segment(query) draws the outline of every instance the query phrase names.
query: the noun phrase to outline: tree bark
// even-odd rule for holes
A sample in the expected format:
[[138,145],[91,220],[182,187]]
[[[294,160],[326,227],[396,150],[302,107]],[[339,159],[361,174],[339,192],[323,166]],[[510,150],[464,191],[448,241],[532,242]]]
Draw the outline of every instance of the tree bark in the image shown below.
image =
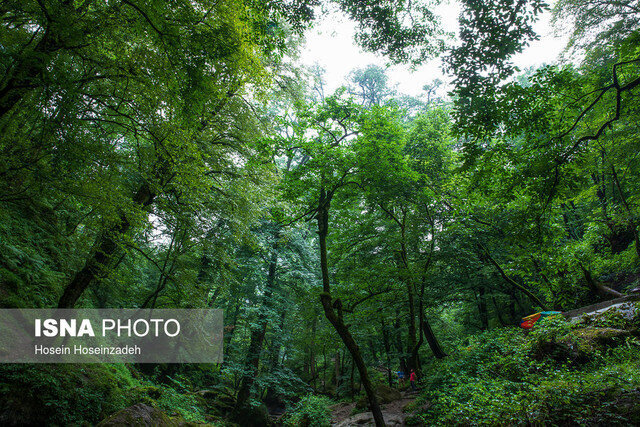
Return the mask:
[[399,312],[396,312],[396,317],[394,322],[393,329],[396,333],[394,335],[394,339],[392,342],[395,348],[398,356],[398,360],[401,371],[407,373],[407,365],[406,356],[405,358],[402,346],[402,334],[399,317]]
[[350,395],[353,399],[353,397],[355,393],[355,381],[354,372],[355,364],[352,358],[351,362],[350,373]]
[[422,323],[422,330],[425,337],[433,354],[436,358],[441,359],[447,356],[447,355],[442,349],[439,342],[436,337],[429,323],[425,316]]
[[250,343],[245,362],[245,372],[243,376],[236,400],[235,410],[236,414],[243,410],[250,396],[252,387],[258,370],[260,359],[260,355],[266,333],[268,321],[268,311],[272,305],[272,296],[275,285],[278,251],[278,243],[280,236],[280,228],[277,228],[274,234],[274,242],[272,248],[262,306],[258,319],[256,327],[251,331],[251,336]]
[[340,384],[341,370],[341,362],[340,351],[336,349],[336,353],[334,359],[334,364],[335,386],[335,394],[336,400],[339,396],[339,392],[338,392]]
[[406,287],[407,291],[408,311],[409,318],[408,321],[408,342],[407,353],[409,354],[408,367],[409,370],[414,369],[418,370],[417,361],[417,354],[419,346],[416,339],[415,309],[415,304],[413,286],[407,280]]
[[380,427],[385,425],[384,419],[374,390],[369,378],[366,366],[363,359],[359,348],[344,322],[342,316],[341,301],[338,299],[334,301],[331,296],[330,280],[328,266],[327,250],[328,220],[329,207],[331,199],[331,195],[327,193],[323,185],[321,185],[319,201],[316,216],[318,228],[321,270],[323,289],[320,298],[326,317],[333,326],[352,356],[360,375],[361,381],[369,402],[369,407],[372,413],[376,426]]
[[32,54],[25,55],[25,59],[19,61],[12,68],[5,85],[0,88],[0,119],[6,115],[19,101],[35,87],[42,86],[41,77],[43,73],[49,65],[55,52],[63,48],[66,41],[55,30],[57,25],[52,22],[47,22],[44,34],[33,49]]
[[[230,317],[230,324],[224,329],[226,330],[223,337],[223,344],[224,358],[227,359],[229,355],[230,347],[231,349],[230,343],[231,344],[233,338],[238,317],[240,311],[241,303],[238,298],[235,303],[235,307],[233,313]],[[231,302],[227,306],[227,313],[231,307]]]
[[[92,254],[86,262],[83,268],[75,274],[70,282],[66,286],[58,303],[58,308],[73,308],[84,291],[94,282],[105,277],[108,273],[108,269],[119,248],[117,238],[128,231],[132,226],[125,213],[121,213],[119,220],[108,229],[104,231],[97,237]],[[155,196],[151,191],[146,183],[139,188],[132,200],[138,205],[142,207],[147,207],[153,203]]]
[[380,317],[382,337],[386,356],[386,361],[389,387],[393,387],[392,373],[390,352],[391,352],[390,340],[388,331],[383,317]]
[[315,390],[316,382],[317,372],[316,364],[315,345],[317,325],[317,316],[314,316],[312,320],[312,335],[311,342],[309,348],[309,356],[310,374],[311,378],[312,386]]
[[421,367],[418,353],[423,343],[423,322],[424,318],[423,303],[422,296],[423,298],[423,294],[420,296],[418,312],[419,313],[418,326],[418,341],[416,342],[411,350],[410,357],[410,361],[411,369],[415,369],[415,371],[421,376]]
[[489,326],[488,321],[488,314],[485,293],[485,289],[482,285],[478,287],[477,303],[481,324],[481,328],[484,332],[484,330],[488,330]]
[[499,321],[502,326],[507,326],[509,323],[505,321],[502,315],[502,313],[498,304],[494,295],[493,297],[492,295],[491,299],[494,307]]

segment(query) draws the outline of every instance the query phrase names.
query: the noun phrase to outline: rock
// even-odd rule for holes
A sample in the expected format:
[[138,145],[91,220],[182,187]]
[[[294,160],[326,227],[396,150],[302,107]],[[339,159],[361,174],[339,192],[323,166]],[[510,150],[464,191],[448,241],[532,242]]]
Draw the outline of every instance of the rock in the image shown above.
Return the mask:
[[225,417],[232,411],[235,405],[235,399],[228,394],[222,391],[214,389],[212,390],[206,389],[204,390],[200,390],[194,393],[199,398],[202,400],[202,404],[206,407],[210,414],[220,417]]
[[559,338],[541,339],[533,344],[531,354],[533,358],[540,360],[547,358],[560,362],[568,361],[577,364],[582,364],[592,360],[596,351],[604,348],[617,346],[624,342],[623,338],[629,337],[634,335],[634,331],[605,327],[585,327],[576,330],[571,333]]
[[380,397],[381,403],[389,403],[398,400],[402,398],[401,392],[396,389],[387,386],[382,384],[381,384],[376,387],[376,395]]
[[260,427],[269,426],[273,424],[266,406],[263,404],[259,406],[250,406],[248,405],[239,410],[235,411],[232,415],[233,421],[244,427]]
[[618,338],[624,338],[632,335],[630,331],[621,329],[609,328],[598,328],[588,327],[576,331],[577,336],[589,344],[597,344],[607,346],[615,345]]
[[555,340],[540,340],[533,345],[531,355],[535,360],[542,360],[548,358],[558,362],[570,362],[574,364],[584,364],[591,360],[593,354],[592,350],[580,345],[574,340]]
[[171,418],[161,410],[142,403],[140,403],[121,410],[110,416],[97,425],[103,427],[128,426],[144,427],[149,426],[182,426],[187,425],[186,421],[180,418]]
[[[345,420],[335,425],[337,427],[369,426],[374,426],[375,424],[371,412],[365,412],[367,413],[362,413],[352,416]],[[404,419],[403,415],[391,414],[383,412],[383,417],[385,421],[386,426],[404,426]]]
[[[376,387],[375,393],[378,398],[379,404],[386,404],[398,400],[402,398],[401,392],[396,389],[381,384]],[[368,400],[366,394],[357,401],[356,406],[357,409],[363,409],[368,408]]]

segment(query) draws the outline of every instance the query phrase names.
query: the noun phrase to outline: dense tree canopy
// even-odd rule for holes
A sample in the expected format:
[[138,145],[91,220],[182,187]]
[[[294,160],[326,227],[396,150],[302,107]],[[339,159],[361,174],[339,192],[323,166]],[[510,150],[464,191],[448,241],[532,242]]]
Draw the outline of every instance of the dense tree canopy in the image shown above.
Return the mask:
[[[331,399],[352,401],[379,426],[389,422],[389,402],[401,388],[405,414],[419,425],[630,424],[638,422],[638,315],[588,318],[586,329],[554,318],[526,334],[518,327],[523,317],[541,311],[569,311],[596,303],[629,302],[640,280],[640,102],[640,7],[636,1],[559,1],[552,7],[541,0],[463,1],[458,39],[452,40],[439,24],[436,2],[326,0],[115,1],[9,0],[0,5],[0,298],[1,308],[216,308],[224,310],[224,362],[220,364],[74,365],[0,365],[0,422],[10,424],[93,424],[122,409],[140,402],[194,422],[232,422],[241,425],[329,425]],[[360,64],[334,92],[327,89],[322,63],[309,70],[296,61],[304,33],[327,7],[339,10],[357,25],[356,42],[393,63],[417,64],[440,56],[449,77],[422,76],[423,93],[399,94],[385,64]],[[571,32],[563,61],[519,71],[513,59],[538,37],[534,24],[545,12]],[[414,372],[422,389],[412,393],[397,372]],[[596,409],[594,395],[607,401]]]

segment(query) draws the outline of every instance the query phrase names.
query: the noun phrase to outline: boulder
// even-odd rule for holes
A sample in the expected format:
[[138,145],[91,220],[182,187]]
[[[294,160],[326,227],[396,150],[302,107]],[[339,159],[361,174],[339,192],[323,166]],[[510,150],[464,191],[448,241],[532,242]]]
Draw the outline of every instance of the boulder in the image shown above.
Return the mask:
[[611,346],[617,344],[618,339],[628,337],[632,335],[631,331],[613,328],[600,328],[588,327],[576,331],[577,336],[587,344],[605,346]]
[[[386,404],[398,400],[402,398],[401,392],[396,389],[381,384],[376,387],[375,393],[378,398],[379,404]],[[356,406],[357,409],[363,409],[368,408],[368,400],[366,394],[357,401]]]
[[232,420],[241,426],[246,427],[260,427],[271,426],[273,423],[271,419],[266,405],[262,404],[258,406],[253,406],[247,405],[239,410],[234,410],[232,414]]
[[540,360],[544,358],[549,358],[559,362],[564,362],[566,361],[577,364],[582,364],[592,360],[597,350],[614,347],[624,342],[624,338],[633,336],[634,332],[628,330],[604,327],[585,327],[576,330],[564,337],[547,339],[541,339],[534,343],[532,347],[532,356],[536,359]]
[[125,408],[113,414],[98,424],[98,426],[105,427],[128,426],[142,427],[171,426],[183,426],[187,424],[186,421],[180,418],[174,418],[170,417],[162,411],[156,408],[150,406],[143,403],[140,403],[135,405]]
[[394,388],[392,388],[382,384],[381,384],[376,387],[376,394],[380,399],[381,403],[389,403],[401,399],[402,395],[400,391]]
[[202,404],[206,407],[210,414],[219,417],[225,417],[232,411],[235,405],[235,399],[224,391],[214,389],[212,390],[206,389],[204,390],[200,390],[194,393],[201,400]]
[[[365,412],[350,417],[337,424],[336,423],[336,427],[344,427],[367,426],[375,426],[372,414],[369,412]],[[385,421],[385,426],[404,426],[404,416],[396,414],[391,414],[383,412],[383,417]]]

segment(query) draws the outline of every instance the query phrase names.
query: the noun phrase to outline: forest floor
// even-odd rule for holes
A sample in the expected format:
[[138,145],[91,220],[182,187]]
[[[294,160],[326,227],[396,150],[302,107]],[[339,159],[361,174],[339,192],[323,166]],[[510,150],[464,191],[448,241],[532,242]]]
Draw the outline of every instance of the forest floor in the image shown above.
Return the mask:
[[[359,426],[374,425],[371,412],[363,412],[353,415],[352,414],[356,405],[355,401],[350,403],[342,403],[331,406],[332,416],[332,426],[341,427]],[[401,399],[385,404],[381,405],[383,416],[388,426],[403,426],[405,419],[412,414],[408,412],[404,412],[404,408],[409,404],[413,402],[418,395],[417,393],[403,392]]]

